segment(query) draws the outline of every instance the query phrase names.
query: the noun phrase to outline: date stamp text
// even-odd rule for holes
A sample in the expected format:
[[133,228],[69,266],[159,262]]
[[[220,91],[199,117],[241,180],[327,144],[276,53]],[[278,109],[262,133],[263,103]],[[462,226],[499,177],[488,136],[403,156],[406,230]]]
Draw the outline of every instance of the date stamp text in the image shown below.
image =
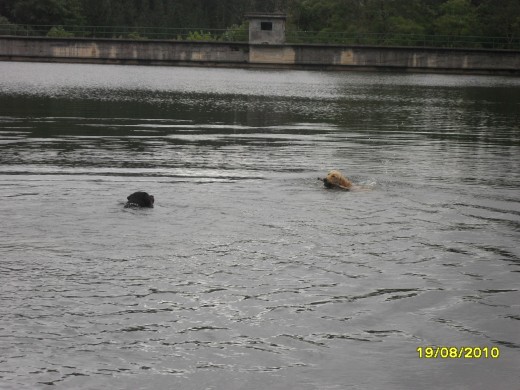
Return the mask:
[[438,358],[443,359],[498,359],[500,355],[500,351],[499,347],[477,347],[463,346],[459,347],[453,346],[427,346],[425,347],[417,347],[418,357],[422,359],[434,359]]

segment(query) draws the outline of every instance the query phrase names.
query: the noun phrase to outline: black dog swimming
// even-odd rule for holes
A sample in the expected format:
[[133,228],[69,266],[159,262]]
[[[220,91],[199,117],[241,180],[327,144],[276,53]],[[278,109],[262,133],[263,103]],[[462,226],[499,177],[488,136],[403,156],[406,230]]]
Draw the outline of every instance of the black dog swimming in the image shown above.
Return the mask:
[[146,192],[138,191],[139,192],[135,192],[127,197],[128,202],[126,203],[124,207],[126,208],[137,207],[144,207],[153,208],[154,206],[154,196],[147,193]]

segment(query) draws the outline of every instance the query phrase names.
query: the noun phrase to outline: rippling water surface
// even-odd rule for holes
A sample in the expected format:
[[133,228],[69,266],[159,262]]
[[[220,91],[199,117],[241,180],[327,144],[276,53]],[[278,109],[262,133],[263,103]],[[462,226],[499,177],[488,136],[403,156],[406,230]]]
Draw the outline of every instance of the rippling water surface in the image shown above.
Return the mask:
[[[520,78],[362,73],[341,73],[19,63],[0,63],[0,388],[185,389],[514,389],[520,382]],[[416,348],[430,346],[499,347],[499,359],[420,359]],[[317,178],[335,167],[370,190],[350,193],[325,190]],[[123,209],[127,194],[144,189],[155,196],[156,208],[143,210]]]

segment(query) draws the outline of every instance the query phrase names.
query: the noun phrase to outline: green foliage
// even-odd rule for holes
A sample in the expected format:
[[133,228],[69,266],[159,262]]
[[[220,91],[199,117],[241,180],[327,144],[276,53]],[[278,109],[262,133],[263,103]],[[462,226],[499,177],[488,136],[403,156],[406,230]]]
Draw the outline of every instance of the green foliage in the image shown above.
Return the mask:
[[3,16],[0,15],[0,25],[10,25],[12,24],[8,19]]
[[425,34],[425,27],[420,24],[416,21],[400,16],[390,16],[389,19],[389,28],[392,33],[403,34]]
[[191,41],[212,41],[216,40],[215,36],[214,38],[211,33],[200,30],[201,31],[191,31],[189,32],[187,38],[186,36],[186,40]]
[[137,31],[136,33],[135,31],[128,34],[127,33],[127,37],[128,39],[137,40],[144,40],[148,38],[141,36]]
[[434,21],[435,28],[435,32],[440,35],[466,36],[471,35],[478,35],[478,30],[477,9],[471,4],[470,0],[448,0],[440,6],[441,15]]
[[12,21],[18,24],[60,25],[82,25],[85,21],[82,12],[82,7],[81,0],[11,0],[8,9]]
[[[252,12],[285,12],[287,16],[287,30],[289,42],[369,43],[415,44],[421,41],[420,37],[429,34],[452,36],[486,35],[492,37],[506,37],[511,42],[517,42],[520,37],[520,0],[286,0],[58,0],[0,0],[0,24],[4,25],[3,31],[13,31],[14,25],[79,26],[103,26],[92,32],[92,36],[104,37],[119,36],[133,39],[156,38],[172,38],[171,35],[154,34],[139,27],[151,27],[169,29],[185,29],[190,34],[179,33],[179,38],[197,41],[207,40],[244,41],[248,34],[243,15]],[[57,35],[82,30],[67,28],[50,32]],[[220,33],[208,33],[209,29],[222,29]],[[294,35],[293,31],[305,31],[305,34]],[[34,34],[43,30],[34,26]],[[26,28],[27,33],[31,34],[30,28]],[[119,26],[125,26],[123,32]]]
[[483,0],[478,9],[479,19],[483,34],[492,37],[506,37],[511,40],[520,38],[520,1],[516,0],[500,0],[500,6],[497,6],[496,0]]
[[49,31],[47,34],[48,37],[63,38],[70,37],[74,37],[74,34],[65,30],[62,26],[53,26]]
[[6,18],[0,15],[0,35],[26,35],[26,29],[13,23],[12,23]]
[[220,40],[223,41],[230,42],[243,41],[247,41],[249,32],[249,26],[248,22],[245,22],[240,25],[235,24],[230,27],[221,35]]

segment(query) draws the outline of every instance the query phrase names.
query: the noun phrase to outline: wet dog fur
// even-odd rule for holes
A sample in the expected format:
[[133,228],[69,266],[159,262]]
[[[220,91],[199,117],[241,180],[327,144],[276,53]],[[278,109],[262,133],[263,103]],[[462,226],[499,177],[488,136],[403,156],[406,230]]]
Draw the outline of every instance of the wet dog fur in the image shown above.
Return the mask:
[[339,189],[349,191],[355,188],[354,187],[353,183],[347,178],[338,170],[331,170],[325,178],[319,180],[323,181],[325,187],[331,189]]
[[127,197],[127,202],[124,207],[126,208],[139,207],[144,207],[153,208],[154,206],[154,196],[142,191],[137,191],[139,192],[135,192]]

